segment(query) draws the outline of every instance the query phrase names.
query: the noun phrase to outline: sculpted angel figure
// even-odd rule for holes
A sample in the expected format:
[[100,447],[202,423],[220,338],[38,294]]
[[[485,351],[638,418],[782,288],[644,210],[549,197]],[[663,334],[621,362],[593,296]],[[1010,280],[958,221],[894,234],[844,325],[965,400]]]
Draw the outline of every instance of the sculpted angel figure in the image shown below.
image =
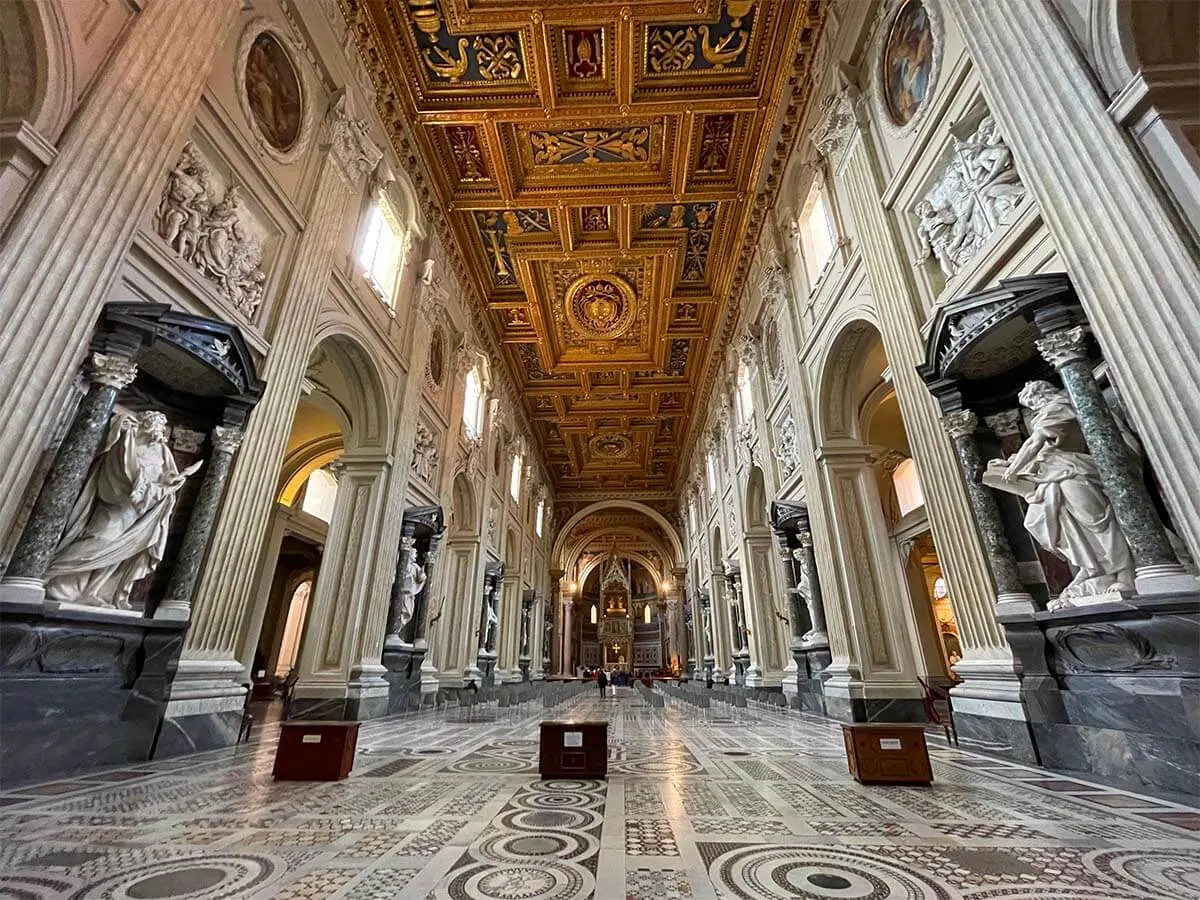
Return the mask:
[[1065,392],[1042,380],[1028,383],[1019,394],[1019,402],[1033,413],[1029,438],[1009,460],[991,460],[983,478],[984,484],[1022,497],[1028,505],[1024,526],[1044,548],[1067,560],[1076,570],[1076,575],[1051,608],[1061,608],[1111,600],[1134,585],[1134,565],[1130,548],[1117,522],[1109,499],[1102,489],[1096,464],[1089,454],[1074,411]]
[[155,570],[162,558],[177,494],[187,478],[200,468],[202,461],[180,472],[167,445],[167,420],[160,412],[142,412],[138,417],[120,416],[113,420],[101,452],[72,511],[67,527],[46,576],[46,596],[59,601],[128,610],[130,594],[135,583]]

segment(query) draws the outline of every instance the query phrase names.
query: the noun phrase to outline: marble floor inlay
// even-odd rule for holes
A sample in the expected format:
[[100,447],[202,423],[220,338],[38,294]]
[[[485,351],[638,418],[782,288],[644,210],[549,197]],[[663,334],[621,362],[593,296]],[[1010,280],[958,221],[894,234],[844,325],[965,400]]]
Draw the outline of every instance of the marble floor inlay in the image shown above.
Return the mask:
[[[752,710],[729,722],[669,703],[658,710],[627,690],[615,701],[586,694],[558,710],[475,719],[428,714],[364,723],[353,775],[340,783],[274,783],[271,774],[278,727],[265,726],[252,745],[33,785],[0,794],[0,900],[314,900],[318,898],[444,900],[817,900],[1200,900],[1200,810],[932,744],[933,787],[861,787],[848,776],[840,729],[831,721],[795,712]],[[537,724],[542,718],[608,719],[611,764],[607,781],[540,781],[537,777]]]

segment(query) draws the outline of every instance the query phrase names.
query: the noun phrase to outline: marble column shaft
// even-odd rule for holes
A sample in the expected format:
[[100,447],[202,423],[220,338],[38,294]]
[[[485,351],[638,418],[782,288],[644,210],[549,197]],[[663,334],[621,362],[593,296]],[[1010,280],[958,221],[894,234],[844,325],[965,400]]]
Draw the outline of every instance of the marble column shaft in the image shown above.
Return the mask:
[[562,674],[571,677],[574,673],[573,644],[574,620],[574,603],[569,599],[562,602],[564,624],[562,638]]
[[412,639],[414,646],[420,646],[425,645],[428,626],[429,611],[437,561],[439,556],[438,539],[436,534],[431,540],[431,544],[426,553],[424,568],[426,575],[426,582],[422,591],[414,600]]
[[819,639],[827,635],[827,630],[821,581],[816,562],[813,539],[810,532],[800,532],[798,535],[799,545],[805,559],[804,564],[808,572],[810,595],[807,599],[808,613],[811,620],[811,630],[815,638]]
[[959,410],[946,415],[943,420],[944,427],[951,438],[959,459],[963,479],[987,556],[987,560],[1000,598],[1009,600],[1022,599],[1032,603],[1032,598],[1025,589],[1020,577],[1015,557],[1007,538],[998,505],[990,489],[976,479],[984,463],[974,436],[978,423],[977,415],[970,410]]
[[242,429],[217,425],[212,434],[212,450],[206,463],[198,495],[192,508],[184,537],[175,563],[164,599],[155,611],[154,617],[184,619],[190,618],[192,598],[217,517],[233,460],[243,437]]
[[1193,496],[1200,479],[1200,453],[1194,452],[1200,428],[1200,330],[1190,326],[1200,319],[1200,270],[1188,232],[1125,130],[1116,123],[1061,16],[1043,0],[957,0],[948,10],[957,20],[992,113],[1021,167],[1021,175],[1044,217],[1123,398],[1157,472],[1177,525],[1193,554],[1200,552],[1200,507]]
[[[160,197],[163,175],[193,123],[196,105],[214,60],[243,4],[235,0],[191,0],[143,4],[98,75],[58,144],[56,158],[32,186],[0,243],[0,361],[4,370],[0,392],[0,497],[20,498],[54,429],[80,358],[140,223]],[[20,504],[7,503],[0,507],[0,535],[9,531]]]
[[1090,454],[1096,465],[1101,483],[1112,504],[1114,514],[1130,547],[1136,569],[1154,566],[1180,564],[1141,476],[1141,462],[1126,442],[1095,378],[1086,354],[1086,336],[1082,325],[1050,333],[1037,342],[1038,350],[1057,370],[1069,395]]
[[245,619],[261,549],[260,536],[265,533],[273,509],[278,476],[308,363],[314,348],[316,326],[329,281],[335,251],[342,234],[342,210],[355,183],[330,152],[321,167],[305,230],[300,237],[288,283],[281,293],[280,316],[272,335],[272,345],[264,366],[265,392],[249,418],[243,448],[231,474],[226,503],[213,536],[212,547],[196,593],[192,625],[185,642],[184,659],[195,652],[209,658],[216,654],[233,658]]
[[90,468],[104,440],[119,391],[136,379],[137,367],[129,358],[111,354],[92,354],[86,373],[90,383],[37,497],[5,574],[9,577],[42,579],[45,574],[66,528],[71,511],[83,488]]
[[917,464],[926,499],[926,508],[942,568],[957,600],[956,614],[965,656],[976,650],[991,658],[1012,656],[994,612],[996,595],[987,570],[987,560],[953,448],[940,425],[938,409],[915,368],[924,360],[921,314],[911,278],[911,267],[897,245],[893,222],[880,200],[883,195],[883,179],[869,141],[860,126],[848,139],[852,143],[838,174],[854,220],[862,258],[878,308],[880,330],[912,454]]

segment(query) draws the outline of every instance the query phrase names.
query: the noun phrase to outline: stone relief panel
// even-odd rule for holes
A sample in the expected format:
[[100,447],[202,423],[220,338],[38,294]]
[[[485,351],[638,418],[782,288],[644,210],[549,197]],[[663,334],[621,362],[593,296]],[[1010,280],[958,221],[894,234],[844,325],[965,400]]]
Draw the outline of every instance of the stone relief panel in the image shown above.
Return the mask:
[[217,292],[248,319],[253,319],[262,301],[266,278],[262,268],[265,231],[247,210],[236,185],[224,185],[195,144],[190,141],[185,144],[178,162],[170,171],[155,215],[155,230],[173,251],[216,287]]
[[922,252],[918,263],[935,257],[945,277],[952,278],[973,259],[996,229],[1010,223],[1026,199],[1027,192],[1018,172],[1010,149],[999,131],[989,112],[981,118],[972,132],[964,138],[953,137],[951,155],[932,188],[912,209],[918,220],[917,233]]
[[438,436],[434,430],[424,422],[418,421],[416,426],[411,464],[413,473],[429,484],[436,484],[437,478],[440,471],[440,454],[438,448]]
[[788,479],[797,471],[799,463],[799,456],[796,426],[793,416],[790,412],[775,425],[775,439],[772,451],[779,464],[781,479]]

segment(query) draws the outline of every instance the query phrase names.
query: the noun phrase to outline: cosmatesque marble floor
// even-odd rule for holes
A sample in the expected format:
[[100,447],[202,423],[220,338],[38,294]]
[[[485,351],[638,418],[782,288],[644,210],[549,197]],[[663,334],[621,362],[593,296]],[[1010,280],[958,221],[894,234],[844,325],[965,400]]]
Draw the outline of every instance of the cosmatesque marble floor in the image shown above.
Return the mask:
[[757,711],[703,721],[688,708],[652,709],[627,690],[616,701],[585,694],[550,716],[610,719],[610,773],[607,781],[538,781],[535,746],[542,709],[466,720],[456,713],[374,721],[363,726],[353,776],[340,783],[275,783],[271,777],[275,725],[264,726],[256,744],[32,786],[0,796],[0,898],[259,900],[426,898],[465,900],[616,900],[847,898],[879,900],[1131,900],[1200,898],[1200,811],[934,745],[935,784],[931,788],[859,786],[848,775],[840,733],[833,723],[807,715]]

